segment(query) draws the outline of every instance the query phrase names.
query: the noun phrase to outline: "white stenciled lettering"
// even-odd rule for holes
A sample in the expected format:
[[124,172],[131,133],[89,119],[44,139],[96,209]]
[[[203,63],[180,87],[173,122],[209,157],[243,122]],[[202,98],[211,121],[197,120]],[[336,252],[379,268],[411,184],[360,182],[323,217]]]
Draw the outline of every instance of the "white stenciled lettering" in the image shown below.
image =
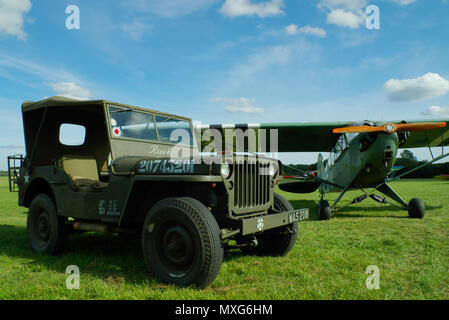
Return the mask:
[[110,201],[103,200],[99,200],[98,205],[98,211],[100,215],[109,215],[118,216],[121,214],[119,208],[119,204],[118,200],[108,200]]
[[106,200],[99,200],[99,213],[100,215],[104,215],[106,214],[105,201]]
[[149,160],[148,161],[144,160],[139,163],[137,171],[138,173],[149,174],[188,174],[194,172],[194,159],[180,160],[170,160],[168,159],[162,160]]

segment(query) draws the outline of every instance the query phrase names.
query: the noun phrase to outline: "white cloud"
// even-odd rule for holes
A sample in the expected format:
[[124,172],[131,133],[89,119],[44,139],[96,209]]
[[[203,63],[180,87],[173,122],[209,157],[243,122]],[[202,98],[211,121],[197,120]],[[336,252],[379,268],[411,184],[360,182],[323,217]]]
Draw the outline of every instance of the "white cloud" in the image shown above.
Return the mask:
[[133,40],[137,41],[141,39],[143,35],[152,29],[151,25],[145,22],[137,20],[134,20],[134,21],[127,24],[122,24],[121,27],[122,31],[126,33]]
[[303,33],[307,35],[311,35],[319,37],[326,37],[327,34],[325,30],[317,27],[312,27],[308,25],[298,29],[298,25],[292,24],[288,25],[290,26],[285,27],[285,32],[289,35],[295,35],[299,33]]
[[449,117],[449,107],[431,106],[421,114],[425,115],[440,117]]
[[83,100],[89,100],[91,96],[91,94],[89,90],[82,87],[73,82],[61,82],[57,83],[51,83],[49,84],[53,89],[56,93],[56,95],[71,98]]
[[[320,0],[318,4],[318,8],[322,8],[326,7],[330,9],[343,8],[350,11],[356,11],[361,10],[367,7],[369,2],[368,0]],[[404,6],[415,2],[418,0],[390,0],[388,1]]]
[[305,26],[299,29],[299,32],[309,35],[311,35],[319,37],[326,37],[327,34],[325,30],[317,27],[312,27],[308,25]]
[[365,21],[365,9],[368,4],[368,0],[320,0],[318,7],[324,9],[328,9],[326,23],[348,28],[355,29],[359,28]]
[[403,6],[416,2],[416,0],[390,0],[390,1],[398,4]]
[[238,65],[230,72],[233,79],[246,79],[260,71],[264,70],[271,66],[276,65],[280,66],[288,64],[295,56],[295,54],[299,54],[302,47],[298,48],[294,46],[286,46],[278,46],[268,47],[255,53],[251,55],[242,63]]
[[326,7],[330,9],[343,8],[347,10],[354,11],[360,10],[365,7],[367,6],[368,2],[367,0],[321,0],[318,5],[319,8]]
[[250,16],[256,15],[262,18],[264,17],[273,16],[284,14],[284,12],[282,9],[284,6],[284,0],[271,0],[263,2],[258,3],[254,3],[250,0],[225,0],[225,2],[219,11],[222,15],[229,17],[234,17],[241,16],[245,15]]
[[299,25],[291,24],[286,27],[285,28],[285,32],[289,35],[294,35],[298,33],[299,33],[298,26]]
[[226,105],[223,110],[233,113],[250,113],[254,114],[259,113],[263,113],[264,111],[263,109],[258,107],[254,106],[254,101],[255,100],[242,97],[237,99],[227,98],[216,98],[212,100],[214,102],[223,103],[227,104]]
[[[22,57],[15,57],[5,54],[0,51],[0,67],[4,68],[4,70],[11,70],[11,77],[8,77],[12,80],[16,80],[21,77],[23,73],[27,74],[27,80],[29,80],[29,75],[31,75],[47,81],[56,81],[60,82],[65,81],[71,81],[75,82],[76,80],[75,76],[69,72],[63,69],[50,67],[26,59]],[[4,76],[3,71],[0,76]]]
[[18,58],[3,54],[0,50],[0,76],[34,88],[38,85],[43,84],[50,86],[55,91],[56,95],[60,95],[72,98],[85,100],[90,99],[91,95],[90,91],[78,85],[81,81],[76,76],[62,68],[56,68],[41,64],[19,57]]
[[262,77],[267,77],[270,82],[274,82],[273,85],[280,85],[279,81],[285,81],[284,77],[275,81],[274,75],[281,73],[291,74],[290,66],[307,65],[320,59],[321,55],[321,49],[317,46],[311,44],[301,38],[294,41],[283,45],[269,46],[259,48],[252,50],[252,53],[237,60],[237,62],[230,70],[227,74],[227,78],[221,85],[222,90],[217,95],[223,95],[223,90],[225,95],[233,95],[233,92],[240,92],[241,88],[251,84],[259,83]]
[[[319,0],[318,7],[324,11],[330,10],[327,13],[327,18],[326,22],[329,24],[334,24],[339,26],[348,28],[355,29],[359,28],[365,21],[366,13],[365,15],[365,10],[368,5],[368,0]],[[403,6],[416,2],[416,0],[389,0],[389,1],[397,4]]]
[[402,79],[404,80],[392,79],[389,80],[383,85],[391,101],[418,101],[436,97],[446,94],[449,90],[449,81],[445,79],[436,73],[428,73],[420,77],[412,79]]
[[14,145],[8,144],[10,145],[0,145],[0,149],[24,149],[24,146],[22,145]]
[[29,12],[32,6],[30,0],[0,0],[0,33],[5,33],[8,35],[16,36],[19,40],[26,40],[26,34],[23,29],[24,19],[25,14]]
[[348,11],[343,9],[335,9],[330,11],[327,15],[326,23],[330,24],[334,24],[338,26],[351,28],[352,29],[356,29],[360,27],[364,22],[364,16],[361,11],[357,12]]
[[218,0],[134,0],[131,5],[133,6],[141,12],[145,12],[165,17],[175,17],[190,14],[194,12],[198,11],[211,5]]

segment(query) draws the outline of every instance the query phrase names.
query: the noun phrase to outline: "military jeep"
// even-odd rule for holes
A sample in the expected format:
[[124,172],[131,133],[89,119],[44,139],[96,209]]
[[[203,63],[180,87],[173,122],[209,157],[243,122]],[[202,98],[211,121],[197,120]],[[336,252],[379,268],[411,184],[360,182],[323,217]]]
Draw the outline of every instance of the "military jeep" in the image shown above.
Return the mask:
[[[25,157],[9,157],[10,187],[18,190],[18,204],[28,208],[27,233],[32,249],[39,253],[58,254],[62,252],[68,235],[73,232],[97,232],[135,234],[141,237],[143,255],[150,272],[163,283],[185,286],[192,285],[203,289],[214,280],[222,264],[224,248],[237,247],[248,253],[278,256],[286,255],[295,243],[298,231],[298,221],[308,218],[308,209],[295,210],[287,200],[273,191],[278,180],[280,168],[277,160],[249,155],[238,158],[228,154],[222,163],[208,162],[193,156],[194,146],[192,119],[161,112],[103,100],[82,101],[61,97],[55,97],[36,102],[24,102],[22,108],[26,153]],[[177,136],[176,132],[184,133],[187,139]]]

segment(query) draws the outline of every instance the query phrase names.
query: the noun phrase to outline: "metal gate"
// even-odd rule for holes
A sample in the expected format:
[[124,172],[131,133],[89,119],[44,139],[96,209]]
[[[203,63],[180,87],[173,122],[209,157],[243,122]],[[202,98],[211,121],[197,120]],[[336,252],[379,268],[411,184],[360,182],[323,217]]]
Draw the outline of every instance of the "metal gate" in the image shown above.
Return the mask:
[[19,171],[24,159],[23,155],[11,155],[13,156],[8,156],[8,168],[9,188],[10,192],[18,192],[19,190],[18,184],[19,180]]

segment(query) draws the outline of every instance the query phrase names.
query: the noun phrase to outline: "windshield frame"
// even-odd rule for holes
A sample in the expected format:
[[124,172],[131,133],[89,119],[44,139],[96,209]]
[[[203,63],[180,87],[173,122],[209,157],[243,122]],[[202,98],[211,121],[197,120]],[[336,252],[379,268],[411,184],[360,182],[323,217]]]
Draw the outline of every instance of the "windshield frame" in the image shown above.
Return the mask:
[[[184,117],[179,117],[175,115],[161,113],[150,110],[147,110],[143,108],[134,108],[127,106],[123,106],[112,104],[105,104],[107,115],[107,127],[110,140],[111,139],[133,141],[148,143],[153,144],[161,144],[171,146],[179,145],[183,147],[187,147],[194,148],[194,137],[193,124],[191,120]],[[156,134],[156,140],[144,139],[129,137],[120,136],[116,136],[112,134],[112,129],[111,120],[112,118],[110,110],[111,107],[121,109],[125,112],[134,112],[146,114],[152,116]],[[186,144],[181,142],[171,142],[161,141],[158,130],[158,124],[156,120],[157,116],[165,117],[169,119],[172,119],[180,121],[187,122],[190,130],[190,144]]]

